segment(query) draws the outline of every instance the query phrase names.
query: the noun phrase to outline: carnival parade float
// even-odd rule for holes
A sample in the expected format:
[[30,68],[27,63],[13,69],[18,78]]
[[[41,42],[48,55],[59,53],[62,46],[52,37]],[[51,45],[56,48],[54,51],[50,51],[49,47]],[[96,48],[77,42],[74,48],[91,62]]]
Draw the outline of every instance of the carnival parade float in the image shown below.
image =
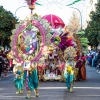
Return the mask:
[[[25,78],[28,78],[29,74],[35,69],[37,69],[38,73],[37,76],[38,74],[39,81],[48,81],[46,80],[55,81],[53,80],[65,81],[64,74],[66,59],[67,61],[70,57],[73,58],[76,56],[76,51],[82,47],[78,47],[77,45],[77,49],[74,45],[79,43],[78,38],[76,38],[77,37],[71,35],[69,31],[67,31],[65,24],[62,19],[58,16],[51,14],[45,15],[41,17],[41,16],[33,12],[37,0],[25,0],[27,3],[31,12],[30,16],[16,25],[16,28],[12,30],[11,42],[10,47],[11,45],[11,51],[8,55],[8,58],[10,58],[14,60],[18,63],[20,63],[20,67],[24,68],[22,69],[28,72],[26,73],[27,77]],[[73,40],[77,39],[77,42]],[[17,67],[16,68],[17,70]]]

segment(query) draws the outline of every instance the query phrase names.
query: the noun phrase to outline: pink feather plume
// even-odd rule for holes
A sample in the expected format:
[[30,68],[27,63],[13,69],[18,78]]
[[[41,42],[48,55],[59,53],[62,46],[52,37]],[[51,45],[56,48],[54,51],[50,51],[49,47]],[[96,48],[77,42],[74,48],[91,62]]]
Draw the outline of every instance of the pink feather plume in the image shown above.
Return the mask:
[[28,5],[34,5],[34,3],[38,0],[24,0],[26,1]]

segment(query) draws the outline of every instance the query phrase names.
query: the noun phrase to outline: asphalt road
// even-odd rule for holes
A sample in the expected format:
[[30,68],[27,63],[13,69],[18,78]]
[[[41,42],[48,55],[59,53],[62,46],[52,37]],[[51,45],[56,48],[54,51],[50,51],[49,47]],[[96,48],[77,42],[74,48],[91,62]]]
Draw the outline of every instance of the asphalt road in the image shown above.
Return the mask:
[[[67,90],[67,88],[64,82],[55,81],[53,82],[48,82],[50,81],[40,83],[39,88],[39,97],[35,97],[34,92],[31,93],[31,98],[28,100],[100,100],[100,74],[96,72],[95,68],[91,67],[86,67],[87,75],[87,80],[85,81],[80,81],[76,82],[74,86],[74,90],[73,93],[69,93]],[[3,73],[2,76],[2,80],[0,80],[0,100],[26,100],[26,90],[24,87],[24,93],[20,95],[16,95],[16,89],[13,83],[13,77],[14,79],[13,73],[9,72],[8,75],[8,77],[3,77]]]

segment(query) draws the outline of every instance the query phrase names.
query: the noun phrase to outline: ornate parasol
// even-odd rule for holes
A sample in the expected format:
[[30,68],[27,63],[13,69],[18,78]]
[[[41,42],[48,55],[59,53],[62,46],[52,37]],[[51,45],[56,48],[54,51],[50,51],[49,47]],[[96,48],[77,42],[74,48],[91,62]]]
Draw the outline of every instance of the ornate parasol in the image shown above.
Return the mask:
[[52,14],[49,14],[42,17],[42,19],[44,19],[48,20],[48,21],[53,28],[57,28],[62,27],[62,29],[65,25],[65,24],[61,18],[57,16]]

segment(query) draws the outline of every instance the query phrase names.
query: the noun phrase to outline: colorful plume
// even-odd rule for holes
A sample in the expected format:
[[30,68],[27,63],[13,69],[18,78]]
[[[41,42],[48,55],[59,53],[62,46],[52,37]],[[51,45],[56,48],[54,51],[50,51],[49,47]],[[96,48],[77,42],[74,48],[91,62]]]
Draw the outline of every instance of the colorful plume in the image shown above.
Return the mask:
[[66,33],[60,37],[61,39],[61,43],[60,41],[59,47],[61,50],[65,50],[66,48],[70,46],[74,46],[72,37],[68,37],[68,33]]
[[35,9],[35,2],[38,0],[24,0],[26,1],[28,6],[29,6],[29,10],[30,8],[32,12],[33,9]]
[[28,5],[34,5],[34,3],[38,0],[24,0],[26,1]]

